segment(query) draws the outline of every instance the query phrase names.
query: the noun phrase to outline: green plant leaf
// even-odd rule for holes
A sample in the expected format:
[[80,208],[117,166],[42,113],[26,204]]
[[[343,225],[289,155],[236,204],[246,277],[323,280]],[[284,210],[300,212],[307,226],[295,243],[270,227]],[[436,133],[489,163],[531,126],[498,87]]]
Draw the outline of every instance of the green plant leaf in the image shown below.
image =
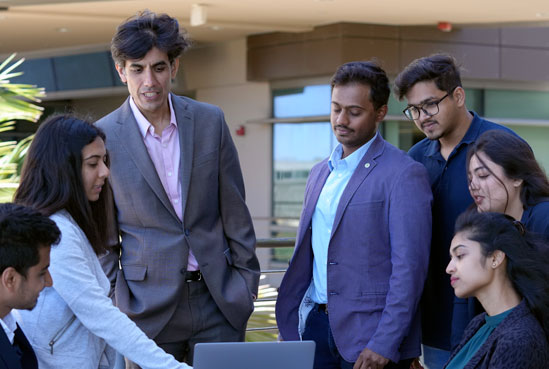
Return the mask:
[[[24,62],[24,57],[14,62],[15,54],[12,54],[0,64],[0,133],[15,129],[15,124],[14,120],[27,120],[33,122],[38,121],[44,109],[35,103],[41,102],[40,98],[45,95],[45,90],[34,85],[26,84],[9,83],[9,79],[23,74],[14,70]],[[12,141],[0,141],[0,201],[10,201],[17,186],[22,165],[29,146],[34,136],[32,135],[18,142]]]

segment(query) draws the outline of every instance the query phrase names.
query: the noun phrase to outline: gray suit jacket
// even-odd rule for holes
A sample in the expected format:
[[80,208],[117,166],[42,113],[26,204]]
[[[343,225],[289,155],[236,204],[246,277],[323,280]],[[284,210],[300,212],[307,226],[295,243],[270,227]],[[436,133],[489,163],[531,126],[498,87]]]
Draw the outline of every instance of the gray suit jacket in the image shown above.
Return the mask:
[[145,146],[129,104],[129,99],[119,108],[95,123],[107,134],[106,145],[109,153],[111,173],[110,180],[114,194],[122,251],[120,260],[121,270],[118,270],[118,256],[115,251],[102,259],[105,271],[114,284],[115,301],[117,306],[131,317],[149,336],[154,338],[166,324],[175,310],[183,287],[189,249],[193,251],[204,277],[205,282],[215,302],[233,327],[240,329],[244,327],[253,309],[252,294],[257,294],[259,278],[259,265],[255,252],[255,236],[250,215],[245,203],[244,186],[237,153],[222,111],[217,107],[187,98],[172,95],[172,101],[177,120],[180,139],[181,157],[179,169],[183,208],[183,223],[179,219],[166,194]]

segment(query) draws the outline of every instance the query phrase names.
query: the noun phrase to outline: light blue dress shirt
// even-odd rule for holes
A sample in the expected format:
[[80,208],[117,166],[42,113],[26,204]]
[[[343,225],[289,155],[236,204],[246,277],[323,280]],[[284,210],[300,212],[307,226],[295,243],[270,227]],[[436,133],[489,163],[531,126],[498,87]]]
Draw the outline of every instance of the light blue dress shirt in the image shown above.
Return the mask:
[[327,303],[327,264],[328,248],[331,237],[332,228],[340,198],[355,170],[377,135],[377,132],[374,137],[350,155],[343,159],[341,159],[343,152],[341,143],[335,148],[330,157],[327,164],[331,172],[326,181],[318,199],[312,219],[312,246],[314,255],[313,268],[313,287],[311,291],[311,297],[316,303],[323,304]]

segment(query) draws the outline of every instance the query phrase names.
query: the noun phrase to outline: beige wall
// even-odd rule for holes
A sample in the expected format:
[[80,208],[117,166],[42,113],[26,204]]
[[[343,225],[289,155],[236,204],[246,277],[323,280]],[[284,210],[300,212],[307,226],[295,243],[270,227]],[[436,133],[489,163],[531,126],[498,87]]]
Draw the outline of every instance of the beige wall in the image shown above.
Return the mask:
[[[195,98],[200,101],[206,102],[220,106],[223,110],[239,155],[246,188],[247,202],[255,224],[258,237],[268,237],[268,221],[257,219],[270,216],[271,198],[271,159],[272,131],[270,125],[245,124],[249,120],[267,117],[271,115],[271,101],[269,84],[265,82],[246,82],[246,39],[239,40],[197,48],[184,55],[179,75],[179,85],[184,85],[185,90],[193,92]],[[240,125],[244,125],[246,131],[244,136],[236,136],[236,130]]]
[[113,111],[120,106],[127,97],[127,93],[125,94],[122,92],[115,95],[108,96],[97,98],[89,98],[74,100],[72,102],[72,107],[75,113],[80,116],[87,117],[89,120],[94,121]]

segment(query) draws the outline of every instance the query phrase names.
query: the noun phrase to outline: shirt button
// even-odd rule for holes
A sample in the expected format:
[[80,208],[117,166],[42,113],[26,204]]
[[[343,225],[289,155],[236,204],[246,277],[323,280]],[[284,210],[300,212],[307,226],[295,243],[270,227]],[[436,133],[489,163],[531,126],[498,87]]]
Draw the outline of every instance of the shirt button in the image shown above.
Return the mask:
[[165,144],[162,144],[163,149],[164,148],[167,148],[168,145],[164,143]]
[[176,199],[175,198],[174,203],[178,204],[180,202],[178,201],[180,200]]
[[168,172],[167,174],[168,176],[172,176],[172,172]]
[[342,174],[338,174],[338,178],[341,178],[342,176]]

